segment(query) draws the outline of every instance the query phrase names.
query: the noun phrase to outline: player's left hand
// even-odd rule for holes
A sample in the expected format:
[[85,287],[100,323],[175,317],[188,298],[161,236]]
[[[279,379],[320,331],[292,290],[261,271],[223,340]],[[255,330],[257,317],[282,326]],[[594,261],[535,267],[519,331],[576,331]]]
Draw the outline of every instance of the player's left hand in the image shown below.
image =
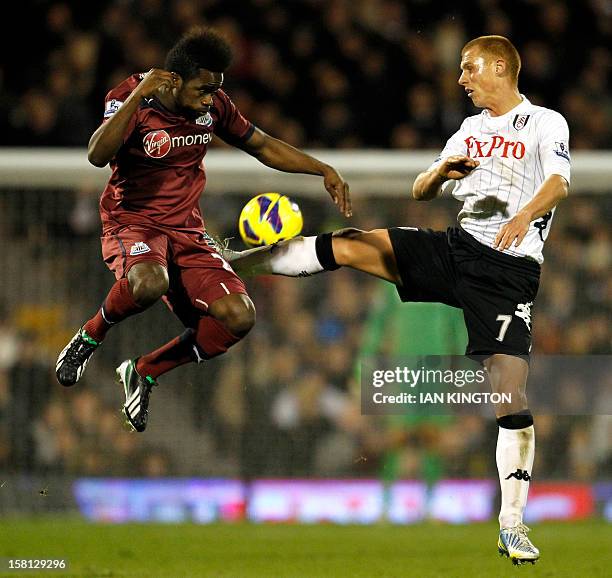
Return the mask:
[[519,211],[512,219],[501,228],[496,237],[493,246],[501,251],[503,251],[509,248],[513,245],[517,248],[523,240],[529,229],[531,221],[530,217],[526,212]]
[[349,187],[348,183],[343,178],[334,168],[330,167],[324,172],[324,186],[341,212],[346,217],[352,217],[352,210]]

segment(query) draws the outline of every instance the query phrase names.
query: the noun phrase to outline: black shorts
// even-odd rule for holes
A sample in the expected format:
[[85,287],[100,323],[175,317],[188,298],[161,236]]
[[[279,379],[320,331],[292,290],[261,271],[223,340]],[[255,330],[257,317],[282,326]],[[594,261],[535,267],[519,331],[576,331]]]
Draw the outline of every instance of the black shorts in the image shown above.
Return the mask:
[[445,232],[408,228],[392,228],[388,230],[403,285],[397,288],[402,301],[439,302],[462,309],[469,338],[466,354],[476,356],[498,353],[522,356],[528,355],[531,348],[531,309],[539,287],[540,265],[531,259],[507,255],[480,243],[459,227],[452,227]]

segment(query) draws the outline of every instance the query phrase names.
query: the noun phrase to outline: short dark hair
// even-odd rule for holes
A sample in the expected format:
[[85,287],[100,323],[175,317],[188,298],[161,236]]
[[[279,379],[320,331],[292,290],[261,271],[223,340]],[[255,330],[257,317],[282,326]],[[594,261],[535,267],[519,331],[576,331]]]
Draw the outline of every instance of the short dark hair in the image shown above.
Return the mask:
[[218,32],[212,28],[198,27],[188,32],[171,48],[166,57],[165,69],[177,73],[186,81],[197,76],[201,68],[214,72],[224,72],[232,62],[232,49],[226,39]]
[[517,50],[510,40],[503,36],[493,35],[477,37],[469,42],[462,48],[462,54],[469,49],[476,47],[489,55],[503,59],[507,62],[510,75],[514,82],[518,82],[518,77],[521,66],[521,61],[520,56]]

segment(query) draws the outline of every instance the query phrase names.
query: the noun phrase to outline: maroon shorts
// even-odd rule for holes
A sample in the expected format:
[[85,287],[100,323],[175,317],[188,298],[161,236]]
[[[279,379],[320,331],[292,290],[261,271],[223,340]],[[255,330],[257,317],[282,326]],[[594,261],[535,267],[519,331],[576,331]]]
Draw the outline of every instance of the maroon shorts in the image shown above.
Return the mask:
[[207,235],[197,232],[184,232],[137,225],[128,225],[101,237],[103,259],[118,280],[125,277],[132,266],[139,262],[152,261],[159,263],[167,269],[170,280],[170,287],[163,299],[170,308],[187,327],[195,327],[199,318],[207,314],[210,304],[220,298],[233,293],[247,294],[244,284],[231,267],[217,252]]

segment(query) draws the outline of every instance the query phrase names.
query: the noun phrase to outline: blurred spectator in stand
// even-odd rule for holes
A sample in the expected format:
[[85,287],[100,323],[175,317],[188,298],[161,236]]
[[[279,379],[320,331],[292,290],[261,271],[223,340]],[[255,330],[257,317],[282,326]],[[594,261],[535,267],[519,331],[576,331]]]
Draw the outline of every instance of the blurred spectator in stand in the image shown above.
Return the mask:
[[[278,103],[277,120],[269,130],[289,120],[299,123],[306,145],[346,148],[387,146],[395,125],[408,122],[424,123],[424,145],[438,149],[470,107],[455,84],[459,66],[455,55],[466,40],[484,32],[512,37],[523,57],[525,74],[521,88],[532,100],[561,110],[572,127],[572,148],[611,147],[609,30],[605,2],[577,3],[549,0],[533,4],[495,3],[473,0],[452,11],[438,10],[433,2],[406,3],[393,0],[362,2],[300,0],[287,6],[266,0],[246,0],[238,4],[211,0],[203,3],[182,0],[168,4],[157,0],[144,0],[128,3],[117,0],[84,10],[76,3],[52,2],[34,25],[37,48],[18,65],[7,63],[3,70],[8,123],[5,141],[13,145],[84,146],[92,124],[99,118],[100,96],[131,73],[163,65],[163,56],[174,38],[196,24],[215,25],[229,37],[237,52],[228,88],[240,107],[247,113],[240,97],[248,91],[261,106],[268,100]],[[573,38],[582,38],[582,51],[573,50]],[[423,98],[437,111],[424,110]],[[254,113],[247,116],[264,126]],[[407,95],[417,85],[416,94]]]
[[343,413],[348,400],[342,393],[326,383],[324,376],[320,371],[308,370],[289,386],[281,391],[272,406],[272,419],[283,435],[281,439],[286,449],[284,460],[285,474],[293,476],[307,476],[313,469],[316,446],[332,429],[332,425]]
[[[254,122],[297,146],[347,148],[390,147],[409,150],[439,147],[471,108],[457,84],[459,69],[456,55],[465,40],[485,32],[512,37],[524,60],[521,90],[531,99],[561,111],[572,128],[572,149],[612,148],[610,27],[606,3],[547,0],[529,3],[470,0],[448,12],[431,0],[410,3],[393,0],[363,2],[300,0],[284,6],[271,0],[207,1],[115,0],[94,6],[53,0],[31,17],[31,51],[4,63],[0,71],[2,144],[8,146],[84,146],[100,117],[102,96],[130,74],[163,64],[162,56],[174,39],[195,24],[212,24],[226,32],[236,52],[227,91]],[[253,279],[261,323],[232,363],[210,362],[205,384],[196,384],[185,400],[194,415],[193,426],[215,432],[219,464],[247,476],[333,470],[336,455],[339,473],[375,474],[389,448],[397,449],[400,473],[413,477],[439,468],[443,474],[480,475],[486,454],[485,418],[470,418],[460,426],[423,424],[408,430],[361,417],[349,393],[355,385],[353,363],[363,336],[365,314],[372,308],[374,283],[344,271],[312,280]],[[122,429],[115,409],[106,406],[98,391],[82,390],[69,398],[50,392],[50,362],[18,342],[8,315],[0,315],[0,462],[58,472],[128,475],[136,462],[142,475],[164,476],[180,466],[154,444],[145,451]],[[611,236],[605,218],[612,210],[609,194],[598,197],[571,197],[557,214],[546,249],[542,285],[534,318],[534,353],[609,354],[612,347]],[[20,268],[21,286],[10,271],[6,286],[10,299],[15,285],[36,296],[37,271],[53,271],[54,296],[66,294],[72,310],[79,307],[81,293],[96,291],[96,275],[79,269],[73,254],[76,235],[82,248],[99,233],[90,221],[98,197],[85,186],[73,195],[47,190],[44,198],[0,192],[1,234],[11,266],[25,259],[37,268]],[[592,477],[612,467],[608,421],[596,417],[589,428],[579,418],[538,416],[538,477]],[[449,202],[432,208],[396,199],[371,199],[355,198],[355,225],[368,229],[390,224],[444,227],[454,220]],[[309,219],[310,234],[337,228],[336,217],[316,206]],[[233,227],[231,197],[223,199],[220,229]],[[68,284],[63,294],[56,272],[68,270],[88,283]],[[560,386],[559,398],[570,404],[579,403],[569,382]],[[356,451],[368,456],[368,461],[346,461]]]
[[11,453],[13,466],[17,469],[31,469],[35,463],[35,442],[33,432],[33,424],[42,413],[49,399],[52,388],[51,374],[48,367],[40,360],[38,355],[39,351],[36,334],[23,334],[19,335],[19,351],[17,359],[8,372],[8,378],[10,385],[8,411],[8,421],[11,425],[11,438],[12,448]]

